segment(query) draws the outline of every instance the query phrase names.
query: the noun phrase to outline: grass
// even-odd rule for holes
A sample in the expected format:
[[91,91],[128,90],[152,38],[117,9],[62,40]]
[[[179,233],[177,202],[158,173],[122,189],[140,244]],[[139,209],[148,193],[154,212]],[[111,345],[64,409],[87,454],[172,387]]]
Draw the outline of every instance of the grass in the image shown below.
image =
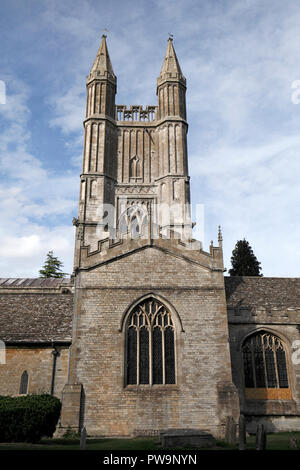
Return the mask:
[[[290,446],[290,440],[292,437],[297,439],[298,449],[300,449],[300,432],[283,432],[273,433],[267,434],[267,450],[293,450]],[[247,440],[247,445],[249,449],[255,449],[255,442],[256,438],[255,435],[251,435]]]
[[[107,451],[128,450],[142,450],[146,451],[161,450],[161,448],[157,438],[114,439],[105,439],[87,438],[86,450],[103,450]],[[0,450],[8,450],[12,451],[23,450],[51,450],[55,451],[64,450],[79,450],[80,446],[80,442],[79,438],[61,438],[59,439],[42,439],[39,444],[15,443],[4,443],[0,444]],[[272,433],[267,435],[267,450],[291,450],[289,443],[291,437],[297,438],[298,446],[300,450],[300,432],[282,432],[280,433]],[[237,449],[237,446],[228,445],[223,441],[217,441],[216,446],[209,450],[232,450]],[[255,436],[249,436],[247,439],[247,447],[250,451],[255,449]],[[182,450],[195,450],[195,448],[186,448]]]

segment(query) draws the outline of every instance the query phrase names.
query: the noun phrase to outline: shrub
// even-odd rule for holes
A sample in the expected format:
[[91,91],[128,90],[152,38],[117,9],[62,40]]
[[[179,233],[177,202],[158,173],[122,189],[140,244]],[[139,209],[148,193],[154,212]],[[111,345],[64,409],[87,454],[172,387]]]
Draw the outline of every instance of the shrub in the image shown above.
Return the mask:
[[0,442],[28,442],[35,443],[39,441],[43,436],[48,437],[52,437],[56,427],[60,414],[61,404],[59,399],[51,395],[44,394],[40,395],[29,395],[16,397],[0,396]]

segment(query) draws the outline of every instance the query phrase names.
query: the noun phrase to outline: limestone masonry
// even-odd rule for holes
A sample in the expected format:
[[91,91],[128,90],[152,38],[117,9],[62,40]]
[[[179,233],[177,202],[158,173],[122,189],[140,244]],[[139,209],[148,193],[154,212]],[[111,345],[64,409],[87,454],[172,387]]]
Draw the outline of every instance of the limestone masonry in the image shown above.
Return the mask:
[[115,105],[117,83],[104,36],[87,81],[87,105],[86,109],[83,166],[80,182],[78,217],[72,220],[76,230],[73,274],[70,279],[0,279],[0,346],[5,347],[6,361],[0,364],[0,394],[16,395],[22,393],[48,392],[62,399],[62,412],[57,434],[62,434],[70,428],[77,432],[84,425],[88,434],[98,436],[128,436],[155,435],[166,429],[200,429],[218,438],[225,437],[226,424],[231,418],[237,425],[240,414],[244,414],[249,432],[261,421],[270,430],[300,430],[300,368],[297,350],[300,346],[300,279],[241,277],[224,277],[222,235],[219,230],[217,247],[211,244],[208,252],[192,235],[187,147],[186,82],[170,38],[157,85],[157,106]]

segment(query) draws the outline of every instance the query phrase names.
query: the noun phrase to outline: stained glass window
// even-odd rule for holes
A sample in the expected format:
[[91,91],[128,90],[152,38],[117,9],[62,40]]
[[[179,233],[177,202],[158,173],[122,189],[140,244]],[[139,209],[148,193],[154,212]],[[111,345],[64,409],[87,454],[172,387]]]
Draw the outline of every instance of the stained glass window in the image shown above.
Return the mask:
[[245,385],[246,388],[289,388],[287,369],[286,356],[285,349],[281,339],[274,335],[265,331],[261,331],[248,337],[244,343],[242,348],[244,369]]
[[152,384],[175,384],[175,351],[174,328],[170,312],[161,302],[156,299],[151,297],[143,301],[135,307],[128,319],[126,329],[126,361],[127,369],[126,373],[127,381],[127,385]]

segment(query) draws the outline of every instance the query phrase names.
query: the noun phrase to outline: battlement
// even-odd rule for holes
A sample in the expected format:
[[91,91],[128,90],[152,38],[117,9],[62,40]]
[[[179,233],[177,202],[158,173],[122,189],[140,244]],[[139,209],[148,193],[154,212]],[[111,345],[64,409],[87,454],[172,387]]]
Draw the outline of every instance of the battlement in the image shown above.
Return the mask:
[[157,116],[157,106],[146,106],[145,110],[142,105],[132,105],[128,109],[126,105],[116,105],[115,109],[116,111],[116,115],[115,119],[118,121],[146,122],[152,122],[156,120]]

